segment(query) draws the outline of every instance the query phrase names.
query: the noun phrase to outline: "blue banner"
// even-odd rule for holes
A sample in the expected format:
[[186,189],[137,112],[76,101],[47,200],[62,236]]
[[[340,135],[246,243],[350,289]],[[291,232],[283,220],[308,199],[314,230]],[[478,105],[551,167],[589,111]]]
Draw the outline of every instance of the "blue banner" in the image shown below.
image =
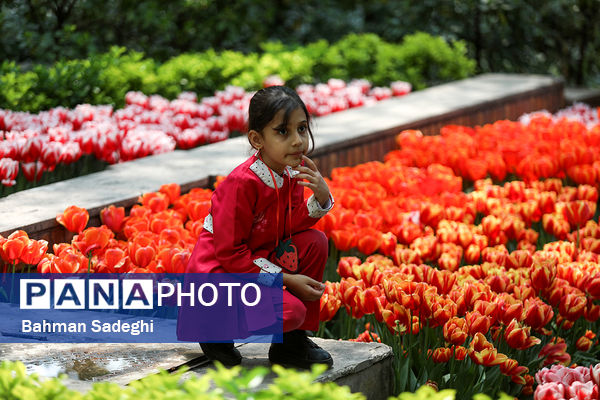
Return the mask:
[[130,274],[0,274],[0,343],[43,342],[84,343],[92,342],[107,343],[165,343],[188,342],[264,342],[281,341],[282,331],[283,294],[281,273],[271,275],[265,284],[265,274],[228,274],[224,273],[204,274]]

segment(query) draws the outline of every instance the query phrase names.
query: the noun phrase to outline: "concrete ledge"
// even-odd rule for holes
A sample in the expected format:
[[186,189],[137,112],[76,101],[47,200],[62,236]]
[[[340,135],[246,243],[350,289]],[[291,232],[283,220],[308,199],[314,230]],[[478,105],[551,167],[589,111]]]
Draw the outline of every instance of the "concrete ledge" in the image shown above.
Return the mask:
[[[106,368],[108,363],[117,361],[122,364],[118,370],[105,375],[100,375],[92,380],[82,380],[70,375],[65,381],[67,387],[84,393],[91,389],[94,382],[112,382],[124,386],[131,382],[156,373],[161,369],[174,371],[180,366],[187,363],[191,365],[203,355],[197,343],[161,344],[96,344],[92,347],[88,344],[39,343],[0,344],[0,357],[4,360],[21,361],[44,377],[44,371],[49,372],[62,366],[70,373],[84,371],[93,377],[95,369],[100,370]],[[370,400],[384,400],[393,394],[393,353],[390,346],[379,343],[361,343],[313,338],[316,343],[331,353],[334,360],[334,366],[316,379],[322,382],[330,381],[342,385],[349,386],[352,392],[361,392]],[[242,366],[249,369],[258,366],[271,367],[267,357],[269,344],[265,343],[243,344],[238,347],[243,356]],[[192,369],[183,375],[184,380],[196,375],[203,375],[212,364]],[[271,372],[258,388],[266,388],[276,375]],[[76,361],[85,363],[83,368],[73,367]]]
[[[514,119],[524,113],[542,109],[555,111],[564,105],[562,81],[547,76],[535,75],[487,74],[438,86],[380,102],[372,106],[352,109],[315,119],[315,151],[312,155],[324,175],[328,175],[333,168],[382,159],[384,154],[395,148],[394,136],[402,129],[421,129],[427,134],[436,134],[443,125],[450,124],[479,125],[501,119]],[[17,229],[24,229],[33,238],[49,240],[50,244],[70,240],[70,235],[55,220],[56,215],[72,204],[87,208],[90,213],[90,225],[99,225],[99,210],[111,204],[128,207],[134,205],[139,195],[156,190],[164,183],[179,183],[184,191],[194,187],[207,187],[213,177],[227,174],[250,154],[250,147],[244,136],[186,151],[176,151],[111,166],[105,171],[16,193],[0,200],[0,234],[5,236]]]
[[584,88],[566,87],[564,91],[565,100],[566,104],[573,104],[579,102],[585,103],[593,107],[597,107],[600,106],[600,88]]
[[[361,392],[370,400],[384,400],[393,394],[393,353],[390,346],[380,343],[360,343],[317,338],[312,338],[318,345],[330,352],[334,360],[334,366],[316,379],[321,382],[334,382],[339,385],[348,386],[352,392]],[[253,344],[245,344],[238,347],[243,357],[242,366],[246,368],[252,368],[256,366],[264,366],[269,367],[268,354],[269,344],[263,343],[255,343]],[[205,373],[207,369],[213,367],[209,365],[188,372],[183,376],[201,375]],[[276,375],[270,372],[259,388],[268,386]]]

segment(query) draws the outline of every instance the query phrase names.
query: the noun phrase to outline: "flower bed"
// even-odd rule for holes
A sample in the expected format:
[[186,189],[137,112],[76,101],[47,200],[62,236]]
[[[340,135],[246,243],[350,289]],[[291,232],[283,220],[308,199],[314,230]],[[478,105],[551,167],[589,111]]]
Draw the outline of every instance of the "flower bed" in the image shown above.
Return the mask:
[[[82,104],[73,109],[59,107],[37,114],[0,110],[0,197],[16,191],[104,169],[108,165],[180,149],[188,149],[226,139],[246,130],[246,111],[252,94],[240,87],[230,86],[224,90],[215,92],[214,96],[202,98],[199,102],[194,93],[185,92],[172,102],[158,95],[147,96],[140,92],[129,92],[126,96],[126,108],[115,110],[108,105],[96,106]],[[390,87],[372,87],[367,80],[357,80],[347,83],[338,79],[330,79],[327,84],[301,85],[296,89],[305,102],[310,113],[320,116],[354,107],[366,106],[384,99],[409,93],[412,89],[407,82],[393,82]],[[278,77],[271,77],[264,85],[285,84]]]
[[[600,228],[597,222],[597,173],[582,182],[576,170],[596,171],[598,162],[594,139],[600,132],[597,110],[569,111],[580,121],[539,113],[517,122],[503,121],[477,128],[446,126],[439,137],[426,137],[412,130],[398,134],[400,150],[389,153],[385,161],[334,169],[329,183],[338,205],[316,225],[331,238],[330,262],[337,267],[337,276],[329,270],[327,288],[321,300],[321,336],[367,341],[380,340],[391,345],[395,352],[396,392],[413,391],[426,383],[439,388],[456,388],[458,398],[467,398],[481,391],[495,397],[500,391],[525,397],[534,394],[534,374],[546,364],[597,364],[600,351],[597,335],[600,315]],[[197,188],[183,195],[174,183],[142,196],[126,217],[125,209],[112,206],[101,211],[102,227],[87,227],[87,211],[72,206],[56,219],[76,235],[71,243],[55,244],[53,252],[46,254],[47,243],[30,239],[22,230],[0,239],[0,252],[6,272],[36,268],[41,272],[183,272],[210,204],[211,190]],[[539,175],[541,169],[529,168],[514,153],[518,141],[553,166],[553,174]],[[566,158],[554,149],[568,140],[574,158]],[[486,159],[495,159],[497,164],[485,164],[485,175],[479,169]],[[491,167],[502,162],[504,174]],[[425,149],[440,155],[430,159]],[[468,163],[470,159],[479,160],[481,165]],[[452,155],[461,150],[463,159]]]

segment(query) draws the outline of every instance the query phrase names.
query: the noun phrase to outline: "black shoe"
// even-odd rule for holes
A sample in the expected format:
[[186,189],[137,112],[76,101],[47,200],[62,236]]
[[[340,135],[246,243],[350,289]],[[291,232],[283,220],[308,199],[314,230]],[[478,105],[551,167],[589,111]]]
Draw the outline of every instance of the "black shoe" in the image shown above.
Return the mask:
[[283,333],[283,343],[272,343],[269,352],[269,359],[271,363],[278,364],[288,367],[292,367],[305,369],[309,369],[314,364],[324,364],[330,367],[333,365],[333,360],[330,354],[320,347],[307,337],[306,332],[302,330],[297,330]]
[[234,348],[234,343],[200,343],[200,347],[209,360],[214,361],[219,361],[224,365],[228,367],[238,365],[242,362],[242,357],[238,349]]

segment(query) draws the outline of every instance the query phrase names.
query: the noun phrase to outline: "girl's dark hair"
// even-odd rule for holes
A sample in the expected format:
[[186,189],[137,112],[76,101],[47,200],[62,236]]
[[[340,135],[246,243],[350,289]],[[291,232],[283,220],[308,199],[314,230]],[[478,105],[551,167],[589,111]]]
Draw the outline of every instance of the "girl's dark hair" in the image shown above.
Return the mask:
[[299,107],[305,112],[308,125],[308,131],[311,143],[308,153],[312,152],[314,148],[314,139],[311,127],[311,118],[305,104],[294,90],[285,86],[269,86],[256,92],[250,101],[249,108],[248,130],[254,130],[262,134],[262,131],[265,127],[275,116],[281,109],[285,110],[283,121],[284,126],[287,126],[290,113]]

